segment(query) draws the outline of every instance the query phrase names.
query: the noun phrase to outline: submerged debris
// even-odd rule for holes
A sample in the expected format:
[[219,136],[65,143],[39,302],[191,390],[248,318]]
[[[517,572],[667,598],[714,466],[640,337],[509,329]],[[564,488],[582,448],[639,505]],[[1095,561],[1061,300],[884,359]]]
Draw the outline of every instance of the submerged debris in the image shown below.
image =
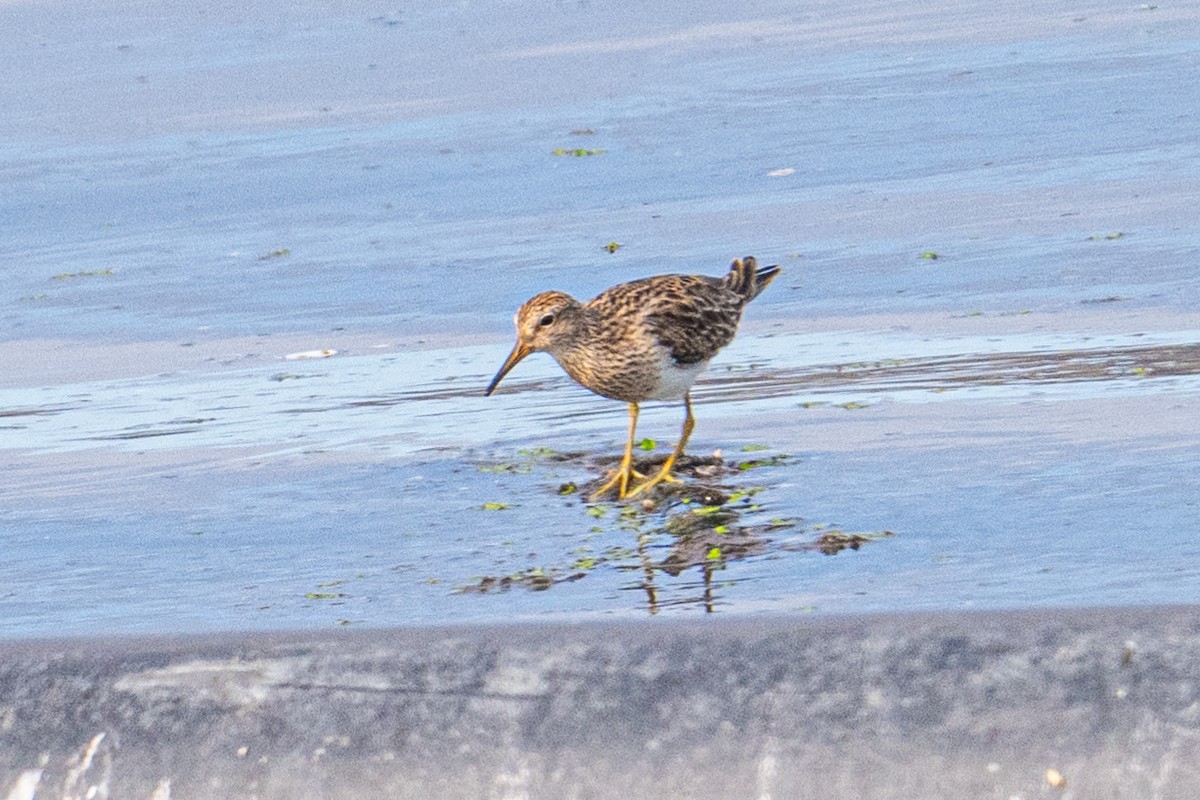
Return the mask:
[[284,360],[298,360],[321,359],[330,357],[337,354],[338,351],[333,349],[318,349],[291,353],[284,356]]
[[52,276],[51,280],[61,281],[84,277],[106,277],[115,275],[114,270],[107,268],[94,270],[85,270],[76,272],[60,273]]
[[573,148],[557,148],[552,151],[552,155],[559,156],[585,157],[603,154],[605,151],[601,149]]
[[[545,487],[559,497],[579,497],[585,518],[591,519],[591,536],[614,532],[636,547],[614,546],[596,553],[586,538],[575,551],[552,563],[543,563],[503,575],[483,575],[455,589],[456,594],[485,593],[521,588],[543,592],[561,583],[576,581],[605,566],[641,576],[636,587],[647,591],[653,613],[658,605],[655,574],[674,578],[691,569],[700,568],[707,586],[705,607],[711,610],[713,575],[739,561],[776,552],[819,552],[830,556],[893,535],[889,532],[849,533],[824,525],[810,525],[795,517],[772,515],[760,504],[764,486],[728,486],[723,481],[755,469],[793,463],[786,454],[768,454],[749,460],[725,460],[719,451],[710,456],[682,456],[674,465],[678,481],[660,484],[636,502],[588,502],[587,497],[617,460],[616,456],[594,459],[580,453],[562,454],[542,448],[518,451],[522,460],[481,465],[482,472],[530,472],[538,463],[589,461],[589,469],[600,476],[585,484],[568,482]],[[668,457],[666,453],[655,453],[636,460],[635,469],[642,474],[653,474]],[[741,453],[757,453],[770,449],[764,445],[746,445]],[[653,440],[643,440],[642,453],[658,448]],[[483,508],[506,509],[509,503],[487,503]]]
[[559,583],[575,581],[585,576],[586,572],[576,572],[564,575],[541,567],[534,567],[523,571],[500,577],[486,576],[478,578],[476,582],[458,587],[453,592],[457,594],[484,593],[496,591],[507,591],[513,588],[524,588],[534,591],[544,591]]

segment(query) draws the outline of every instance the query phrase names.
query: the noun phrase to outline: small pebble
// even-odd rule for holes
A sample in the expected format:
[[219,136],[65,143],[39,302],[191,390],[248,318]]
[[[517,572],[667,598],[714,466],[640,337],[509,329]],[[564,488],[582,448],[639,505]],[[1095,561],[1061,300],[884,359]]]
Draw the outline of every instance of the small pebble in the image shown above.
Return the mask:
[[1057,788],[1065,788],[1067,785],[1067,779],[1056,769],[1051,768],[1046,770],[1045,777],[1047,783],[1051,786]]

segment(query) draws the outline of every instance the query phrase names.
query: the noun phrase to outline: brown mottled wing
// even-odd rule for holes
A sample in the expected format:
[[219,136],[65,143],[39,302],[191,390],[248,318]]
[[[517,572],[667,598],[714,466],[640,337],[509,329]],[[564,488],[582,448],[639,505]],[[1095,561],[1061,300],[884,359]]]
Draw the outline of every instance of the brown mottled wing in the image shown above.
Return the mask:
[[744,302],[742,297],[730,290],[727,283],[721,279],[699,276],[665,276],[654,284],[654,294],[646,299],[646,326],[679,364],[694,364],[711,358],[734,338]]

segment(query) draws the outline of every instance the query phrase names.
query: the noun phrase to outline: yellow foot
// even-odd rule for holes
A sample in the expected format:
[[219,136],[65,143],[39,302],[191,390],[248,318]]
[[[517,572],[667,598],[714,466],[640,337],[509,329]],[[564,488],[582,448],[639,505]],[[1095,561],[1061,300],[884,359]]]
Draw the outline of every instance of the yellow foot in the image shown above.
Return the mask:
[[623,499],[629,495],[628,488],[633,479],[642,479],[647,477],[630,466],[623,466],[613,471],[607,481],[589,496],[589,501],[594,502],[613,489],[617,488],[617,499]]
[[677,478],[670,473],[669,465],[663,465],[666,467],[653,477],[640,484],[623,496],[623,498],[630,498],[648,491],[654,487],[661,483],[682,483],[681,479]]

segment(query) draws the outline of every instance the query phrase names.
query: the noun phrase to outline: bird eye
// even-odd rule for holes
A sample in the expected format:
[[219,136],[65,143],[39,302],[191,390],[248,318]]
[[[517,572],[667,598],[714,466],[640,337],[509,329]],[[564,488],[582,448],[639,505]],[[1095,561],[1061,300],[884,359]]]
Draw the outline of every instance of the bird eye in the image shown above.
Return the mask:
[[540,318],[539,323],[538,323],[540,327],[546,327],[554,323],[555,319],[555,314],[547,314]]

